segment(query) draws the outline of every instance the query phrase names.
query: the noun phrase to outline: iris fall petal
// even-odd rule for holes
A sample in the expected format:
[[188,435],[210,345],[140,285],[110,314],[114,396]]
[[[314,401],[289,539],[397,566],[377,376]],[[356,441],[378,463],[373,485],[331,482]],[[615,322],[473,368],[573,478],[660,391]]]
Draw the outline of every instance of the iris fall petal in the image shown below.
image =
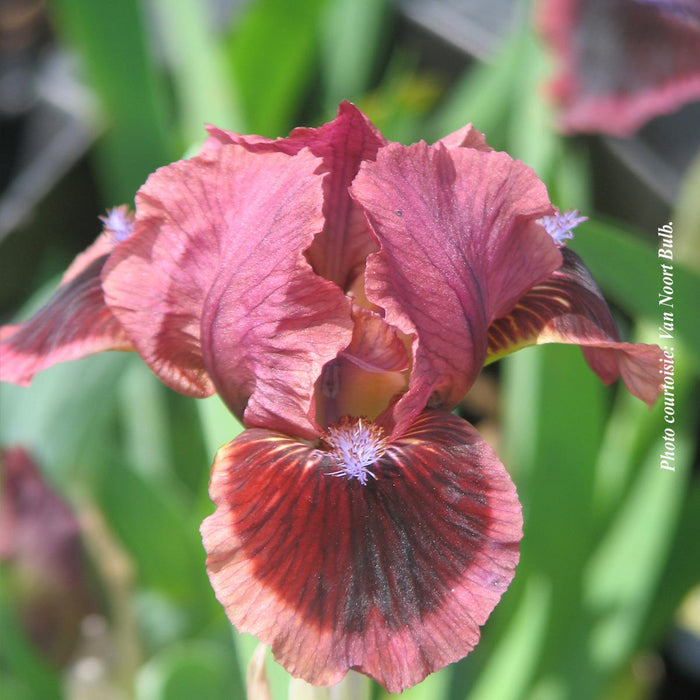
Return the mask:
[[496,320],[488,330],[490,361],[526,346],[551,342],[568,343],[580,345],[590,366],[607,385],[621,376],[629,391],[651,405],[663,389],[659,374],[659,363],[663,354],[657,345],[620,342],[616,326],[608,307],[590,273],[577,254],[568,248],[562,248],[564,263],[546,282],[536,286],[518,302],[509,314]]
[[278,660],[293,674],[316,684],[334,684],[352,667],[375,678],[393,692],[418,683],[425,675],[464,656],[478,642],[479,630],[511,580],[518,557],[518,543],[521,537],[521,511],[513,484],[497,457],[466,421],[448,413],[426,411],[403,436],[390,443],[372,469],[373,477],[365,485],[336,475],[327,453],[271,431],[251,429],[220,450],[213,468],[210,493],[218,508],[202,525],[209,575],[218,597],[234,625],[270,644]]
[[0,380],[23,385],[29,384],[34,374],[60,362],[77,359],[95,353],[108,350],[134,350],[131,343],[120,324],[106,304],[101,286],[100,277],[104,265],[117,243],[112,232],[106,229],[91,246],[77,257],[65,273],[57,290],[47,303],[29,321],[0,329]]

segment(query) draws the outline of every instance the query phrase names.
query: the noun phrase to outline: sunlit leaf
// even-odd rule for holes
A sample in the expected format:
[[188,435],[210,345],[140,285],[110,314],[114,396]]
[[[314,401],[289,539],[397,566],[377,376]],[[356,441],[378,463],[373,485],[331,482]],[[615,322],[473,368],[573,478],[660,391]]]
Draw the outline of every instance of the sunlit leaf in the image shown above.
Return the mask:
[[292,3],[282,0],[255,0],[247,5],[233,27],[227,48],[240,101],[240,106],[248,131],[272,137],[284,135],[289,131],[293,117],[303,101],[305,91],[312,76],[312,70],[318,51],[318,29],[326,0],[303,0]]
[[164,82],[158,71],[146,32],[145,5],[137,0],[121,0],[117,2],[85,2],[81,0],[56,0],[47,5],[66,40],[78,51],[85,72],[100,101],[102,116],[106,123],[106,131],[101,140],[101,173],[107,196],[116,203],[132,201],[134,193],[149,173],[179,156],[179,146],[171,136],[167,123],[170,110]]

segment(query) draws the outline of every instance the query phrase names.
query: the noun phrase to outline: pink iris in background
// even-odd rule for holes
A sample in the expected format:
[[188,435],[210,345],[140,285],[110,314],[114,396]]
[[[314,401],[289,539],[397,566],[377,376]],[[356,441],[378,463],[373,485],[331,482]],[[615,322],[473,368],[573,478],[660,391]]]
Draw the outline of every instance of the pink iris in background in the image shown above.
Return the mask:
[[158,169],[138,192],[134,221],[124,209],[113,210],[97,243],[75,261],[53,299],[32,320],[3,332],[2,379],[23,383],[49,364],[110,347],[136,350],[167,386],[198,398],[217,392],[247,429],[216,454],[209,490],[217,510],[201,525],[209,575],[217,596],[235,627],[260,637],[290,673],[317,685],[338,682],[351,667],[376,679],[392,692],[402,690],[473,649],[482,626],[513,578],[522,532],[521,508],[512,482],[496,455],[468,422],[452,413],[486,362],[525,345],[555,341],[581,344],[591,366],[607,384],[621,375],[631,391],[649,404],[659,395],[658,347],[620,342],[607,306],[579,257],[561,245],[581,218],[556,212],[540,179],[525,165],[489,148],[482,135],[469,126],[430,146],[388,143],[359,110],[344,102],[334,120],[316,129],[300,128],[278,141],[214,129],[197,157]]
[[629,136],[651,118],[674,111],[687,102],[700,99],[700,0],[540,0],[537,21],[557,60],[557,74],[550,87],[552,95],[560,108],[560,126],[566,132],[597,132],[620,137]]
[[[28,637],[52,665],[64,667],[73,661],[79,644],[81,623],[87,615],[100,609],[92,585],[90,568],[77,515],[45,478],[30,452],[19,446],[0,449],[0,571],[2,575],[3,591],[13,591],[13,612]],[[2,625],[12,624],[6,616]],[[10,645],[3,641],[5,650]]]

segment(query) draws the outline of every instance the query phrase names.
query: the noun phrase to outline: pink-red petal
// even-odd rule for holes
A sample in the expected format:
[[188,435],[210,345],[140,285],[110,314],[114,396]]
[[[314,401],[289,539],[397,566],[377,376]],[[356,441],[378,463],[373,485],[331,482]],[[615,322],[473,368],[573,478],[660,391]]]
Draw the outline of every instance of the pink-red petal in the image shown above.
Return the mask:
[[131,336],[140,354],[163,381],[183,393],[203,397],[216,389],[235,414],[249,425],[264,425],[311,438],[317,433],[313,419],[313,386],[325,364],[351,341],[350,304],[339,288],[315,274],[303,254],[322,227],[322,176],[316,173],[321,161],[305,150],[292,157],[280,152],[252,153],[241,145],[228,144],[187,161],[176,162],[155,172],[137,194],[135,233],[112,257],[102,277],[108,303]]
[[376,312],[354,305],[352,309],[353,327],[353,333],[350,345],[343,351],[342,356],[368,372],[381,372],[402,371],[409,368],[410,356],[405,342],[394,329]]
[[121,325],[106,305],[100,281],[101,272],[116,243],[111,231],[104,231],[89,248],[77,256],[64,275],[59,287],[47,303],[26,322],[0,329],[0,380],[27,386],[35,374],[57,363],[76,359],[105,350],[133,350],[133,346]]
[[688,13],[688,21],[683,21],[680,14],[666,11],[663,3],[644,3],[631,0],[544,0],[539,5],[538,20],[545,39],[551,46],[559,61],[558,73],[551,87],[552,95],[561,107],[560,124],[566,132],[599,132],[617,136],[628,136],[651,118],[674,110],[689,101],[700,98],[700,23]]
[[438,141],[450,149],[455,148],[470,148],[482,151],[492,151],[493,149],[488,145],[484,134],[477,130],[471,123],[447,135]]
[[363,161],[375,159],[378,149],[387,142],[365,115],[351,103],[343,102],[339,106],[336,118],[318,128],[297,128],[286,138],[272,140],[254,136],[244,136],[210,127],[209,148],[216,148],[225,143],[240,143],[253,152],[268,152],[275,151],[294,154],[306,147],[323,160],[323,167],[328,173],[324,186],[324,214],[326,221],[323,230],[314,241],[307,254],[316,272],[347,290],[362,270],[367,255],[376,248],[361,211],[350,198],[348,190]]
[[514,485],[495,455],[468,423],[446,412],[425,412],[404,436],[394,441],[371,469],[374,476],[365,483],[337,475],[337,466],[326,453],[270,431],[249,430],[220,450],[213,468],[210,493],[218,508],[202,525],[209,575],[216,593],[232,622],[242,631],[250,632],[272,646],[276,658],[292,674],[315,684],[332,684],[352,667],[376,679],[392,692],[414,685],[429,673],[465,656],[479,640],[479,630],[511,581],[517,561],[522,519]]
[[369,301],[385,310],[387,322],[414,338],[414,361],[408,393],[394,406],[395,430],[400,433],[426,404],[452,408],[466,393],[483,365],[487,349],[486,331],[491,321],[511,308],[518,298],[534,285],[549,276],[561,263],[560,252],[536,220],[553,211],[544,185],[529,168],[502,153],[480,151],[470,148],[446,149],[441,143],[430,147],[422,143],[409,147],[393,144],[381,149],[375,163],[365,163],[352,187],[352,195],[364,209],[381,249],[368,258],[365,288]]
[[527,293],[507,315],[492,322],[488,332],[490,361],[526,346],[551,342],[567,343],[580,345],[590,366],[607,385],[621,377],[631,392],[651,406],[663,389],[659,372],[662,353],[658,346],[620,342],[616,326],[605,301],[587,268],[576,253],[564,247],[563,252],[564,264],[550,278]]

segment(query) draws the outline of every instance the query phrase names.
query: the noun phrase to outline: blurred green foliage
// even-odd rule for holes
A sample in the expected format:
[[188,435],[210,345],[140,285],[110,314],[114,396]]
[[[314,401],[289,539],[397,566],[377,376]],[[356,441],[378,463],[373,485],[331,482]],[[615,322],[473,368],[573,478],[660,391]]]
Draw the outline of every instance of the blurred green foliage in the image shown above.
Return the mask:
[[[607,219],[592,210],[591,168],[585,148],[556,134],[539,86],[547,69],[543,51],[530,27],[522,27],[490,62],[470,64],[456,82],[422,70],[409,48],[397,44],[395,18],[387,2],[369,0],[251,0],[226,24],[214,27],[195,0],[94,2],[54,0],[49,6],[60,39],[80,57],[85,76],[99,100],[105,131],[92,152],[102,192],[113,202],[129,201],[148,174],[202,140],[205,121],[236,131],[276,136],[288,133],[298,119],[317,124],[331,116],[339,99],[352,99],[365,109],[390,139],[434,139],[472,120],[495,148],[504,149],[534,167],[561,206],[580,208],[592,216],[573,243],[620,312],[631,336],[657,343],[659,267],[650,237],[627,223]],[[694,306],[700,298],[700,268],[690,255],[676,264],[676,472],[658,469],[663,427],[661,404],[650,410],[619,387],[605,388],[587,368],[577,348],[543,347],[524,351],[502,361],[500,453],[517,482],[525,514],[525,536],[516,580],[484,629],[481,645],[466,659],[405,692],[407,700],[580,699],[635,697],[631,662],[643,648],[660,644],[684,595],[700,582],[700,488],[691,466],[696,453],[697,377],[700,367],[700,333]],[[106,355],[52,368],[36,378],[29,389],[2,386],[0,441],[31,447],[51,480],[81,513],[96,508],[104,527],[86,527],[87,546],[106,589],[107,614],[117,661],[106,661],[114,687],[139,700],[243,698],[245,669],[256,641],[231,629],[208,584],[197,528],[211,508],[206,493],[209,467],[216,449],[241,429],[216,397],[198,403],[167,391],[135,357]],[[12,617],[12,601],[0,595],[0,684],[7,699],[70,697],[60,672],[43,662]],[[677,242],[687,250],[700,250],[698,200],[688,191],[678,205]],[[288,678],[278,666],[268,663],[276,699],[286,698]],[[116,546],[130,573],[110,580],[111,553]],[[388,696],[374,685],[373,698]]]

